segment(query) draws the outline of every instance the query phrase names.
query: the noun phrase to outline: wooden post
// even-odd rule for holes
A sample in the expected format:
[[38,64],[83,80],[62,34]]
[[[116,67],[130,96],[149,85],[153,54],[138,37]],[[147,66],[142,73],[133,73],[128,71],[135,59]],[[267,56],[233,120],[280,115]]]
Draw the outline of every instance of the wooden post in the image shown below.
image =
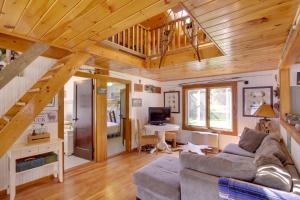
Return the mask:
[[100,78],[96,79],[96,120],[95,151],[95,162],[99,162],[103,161],[107,159],[107,93],[107,78],[102,77],[104,78]]
[[280,87],[280,108],[281,118],[284,118],[286,113],[289,113],[291,110],[291,105],[290,88],[290,70],[289,68],[279,69]]

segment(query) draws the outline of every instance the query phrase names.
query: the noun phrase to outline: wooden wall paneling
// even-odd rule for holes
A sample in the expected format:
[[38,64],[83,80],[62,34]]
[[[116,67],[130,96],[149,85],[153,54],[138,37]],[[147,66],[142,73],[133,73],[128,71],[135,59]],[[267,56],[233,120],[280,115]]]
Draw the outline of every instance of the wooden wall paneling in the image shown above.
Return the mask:
[[8,64],[4,69],[0,71],[0,89],[1,89],[15,77],[24,71],[28,65],[29,65],[44,52],[50,47],[46,44],[38,43],[33,44],[28,50],[21,55],[15,60]]
[[[95,146],[95,162],[99,162],[103,161],[107,159],[107,93],[106,95],[107,90],[107,78],[100,78],[96,79],[96,125]],[[99,90],[103,90],[103,93],[99,93]],[[105,93],[104,91],[105,89],[106,91]]]

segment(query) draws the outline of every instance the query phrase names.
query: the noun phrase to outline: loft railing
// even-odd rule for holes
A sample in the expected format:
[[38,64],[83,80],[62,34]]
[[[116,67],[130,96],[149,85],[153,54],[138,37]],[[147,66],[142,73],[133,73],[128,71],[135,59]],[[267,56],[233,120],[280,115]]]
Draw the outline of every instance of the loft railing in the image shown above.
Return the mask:
[[[104,44],[135,55],[146,58],[147,57],[155,57],[161,55],[161,50],[160,46],[162,41],[161,40],[163,32],[165,26],[172,26],[173,28],[172,35],[173,33],[172,40],[169,44],[167,53],[173,53],[171,52],[192,47],[191,43],[200,45],[211,42],[208,38],[198,25],[191,18],[187,16],[173,21],[160,27],[150,30],[140,25],[136,25],[123,31],[118,33],[107,40],[103,42]],[[190,37],[187,33],[192,31],[192,29],[196,32],[195,37]]]

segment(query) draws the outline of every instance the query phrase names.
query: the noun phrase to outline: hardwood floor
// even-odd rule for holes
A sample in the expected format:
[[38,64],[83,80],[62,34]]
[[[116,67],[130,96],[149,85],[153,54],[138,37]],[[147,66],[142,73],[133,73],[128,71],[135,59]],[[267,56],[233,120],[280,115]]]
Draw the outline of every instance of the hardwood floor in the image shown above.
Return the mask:
[[[135,195],[136,191],[135,186],[132,181],[132,176],[133,172],[150,162],[166,154],[160,153],[158,155],[143,153],[139,157],[137,152],[131,152],[133,153],[128,153],[112,158],[107,161],[100,163],[91,162],[68,170],[65,174],[65,178],[63,183],[57,183],[57,179],[49,180],[50,179],[29,186],[17,189],[16,200],[59,200],[63,199],[70,200],[94,200],[98,199],[113,200],[135,200]],[[8,199],[8,196],[0,196],[0,200]],[[178,153],[173,153],[172,156],[178,156]]]

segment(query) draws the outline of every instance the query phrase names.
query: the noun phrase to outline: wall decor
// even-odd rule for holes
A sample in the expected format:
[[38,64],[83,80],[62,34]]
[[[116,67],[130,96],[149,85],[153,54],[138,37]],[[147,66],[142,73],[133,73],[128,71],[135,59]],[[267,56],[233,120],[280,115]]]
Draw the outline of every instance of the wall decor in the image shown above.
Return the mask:
[[300,72],[297,72],[297,81],[296,85],[300,85]]
[[171,107],[171,112],[174,113],[180,113],[180,92],[178,91],[170,91],[168,92],[164,92],[164,107]]
[[35,119],[33,123],[33,124],[50,123],[55,123],[59,120],[58,119],[57,111],[52,111],[48,110],[46,111],[42,111]]
[[136,84],[135,82],[134,87],[134,92],[143,92],[143,84]]
[[132,107],[142,107],[142,99],[140,98],[132,98]]
[[55,107],[55,97],[53,97],[49,103],[48,103],[46,107]]
[[145,92],[154,93],[161,93],[161,87],[157,87],[153,85],[145,85],[144,88]]
[[254,113],[255,113],[258,108],[263,104],[268,104],[273,105],[273,87],[271,86],[266,86],[262,87],[249,87],[243,88],[243,116],[250,117],[255,117]]

